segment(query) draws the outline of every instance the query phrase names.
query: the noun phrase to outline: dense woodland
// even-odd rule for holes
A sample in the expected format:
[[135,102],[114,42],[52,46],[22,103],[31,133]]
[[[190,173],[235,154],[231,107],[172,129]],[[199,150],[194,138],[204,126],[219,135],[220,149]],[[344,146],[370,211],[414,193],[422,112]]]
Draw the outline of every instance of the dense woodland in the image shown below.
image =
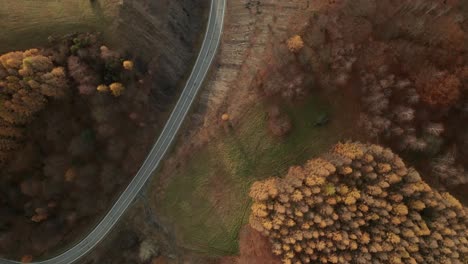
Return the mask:
[[[258,72],[256,85],[259,94],[274,105],[280,102],[297,103],[305,99],[313,89],[331,97],[338,92],[348,95],[349,101],[359,113],[357,123],[360,129],[359,138],[375,144],[347,143],[337,145],[318,159],[312,159],[302,167],[292,167],[285,177],[253,183],[250,195],[254,201],[249,224],[271,241],[271,252],[285,263],[464,263],[468,260],[467,223],[468,157],[466,149],[468,142],[468,34],[468,2],[431,0],[405,1],[345,1],[314,1],[314,12],[304,27],[282,43],[272,43],[265,69]],[[291,128],[286,113],[281,113],[273,106],[269,112],[269,127],[273,135],[285,137]]]
[[156,119],[158,111],[153,105],[151,89],[145,83],[151,80],[139,73],[138,66],[122,54],[103,45],[98,34],[81,34],[53,40],[49,48],[10,52],[0,56],[0,128],[1,192],[0,247],[3,255],[38,255],[56,246],[70,233],[78,234],[92,219],[105,211],[118,192],[137,171],[156,135]]
[[[468,185],[468,158],[466,148],[468,141],[468,68],[467,64],[468,32],[468,3],[463,1],[385,1],[315,1],[315,10],[305,27],[283,43],[271,44],[271,55],[264,69],[258,73],[257,82],[258,92],[265,97],[290,102],[303,100],[313,88],[332,96],[335,91],[349,94],[349,102],[357,107],[361,117],[358,121],[366,140],[391,147],[425,174],[427,181],[438,188],[451,191],[459,198],[466,201],[462,194]],[[274,135],[284,136],[291,127],[286,116],[270,110],[270,129]]]
[[[123,0],[115,7],[119,12],[104,33],[83,33],[90,29],[77,27],[66,36],[57,33],[44,40],[40,47],[32,47],[28,50],[15,50],[13,46],[0,56],[0,257],[29,261],[50,256],[67,247],[87,233],[107,210],[138,170],[152,145],[155,141],[178,92],[178,87],[183,84],[199,45],[197,40],[203,36],[204,16],[208,1],[177,0],[171,1]],[[107,2],[97,1],[82,1],[84,5],[90,5],[96,16],[102,15],[101,10]],[[15,34],[5,34],[9,42],[24,43],[29,40],[17,38]],[[32,21],[19,22],[18,27],[28,27]],[[118,244],[131,244],[132,239],[119,240]],[[55,23],[52,17],[47,23]]]
[[[254,228],[243,232],[258,240],[257,231],[270,240],[269,252],[279,256],[261,258],[287,263],[463,263],[467,261],[466,211],[468,180],[468,18],[468,2],[459,0],[319,0],[310,2],[314,10],[305,26],[286,40],[268,43],[270,54],[254,83],[258,93],[268,104],[269,129],[274,136],[285,138],[293,127],[287,113],[282,113],[276,102],[301,102],[315,89],[331,96],[337,91],[344,91],[360,113],[358,123],[364,138],[373,144],[350,143],[338,144],[320,159],[313,159],[302,167],[292,167],[285,177],[254,183],[251,190],[253,204],[250,225]],[[145,64],[129,55],[104,46],[98,34],[77,34],[52,40],[49,47],[8,53],[0,56],[0,211],[0,251],[4,256],[40,255],[72,235],[78,234],[92,219],[106,210],[115,192],[136,172],[157,130],[155,118],[159,110],[152,103],[155,97],[167,99],[167,95],[151,86],[152,77],[140,73],[150,72]],[[166,76],[181,76],[180,61],[163,56],[152,64],[171,62],[168,72],[155,72],[158,83],[165,85]],[[241,256],[236,263],[253,263],[257,260],[246,253],[245,238],[241,243]]]
[[[354,85],[361,98],[362,110],[361,125],[373,140],[391,147],[411,161],[428,176],[428,181],[441,188],[465,188],[468,181],[468,174],[464,171],[468,164],[468,157],[464,147],[468,141],[468,132],[464,126],[468,120],[468,72],[467,59],[468,37],[467,33],[468,25],[463,17],[467,15],[468,7],[466,2],[450,1],[411,1],[395,7],[390,1],[384,1],[374,4],[357,1],[336,10],[338,18],[336,23],[338,31],[327,36],[337,40],[338,45],[331,48],[331,53],[336,55],[331,66],[337,72],[328,81],[340,85]],[[352,30],[348,25],[357,25]],[[350,67],[350,72],[346,72],[346,67]]]

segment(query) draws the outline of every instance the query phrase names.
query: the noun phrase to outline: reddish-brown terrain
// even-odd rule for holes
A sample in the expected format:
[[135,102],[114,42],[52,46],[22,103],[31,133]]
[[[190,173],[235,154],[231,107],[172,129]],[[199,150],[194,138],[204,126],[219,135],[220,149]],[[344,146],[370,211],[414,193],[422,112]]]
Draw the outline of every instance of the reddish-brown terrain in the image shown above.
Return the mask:
[[244,226],[241,230],[239,236],[239,243],[240,249],[239,256],[228,257],[222,258],[219,262],[219,264],[282,264],[281,260],[271,252],[271,245],[267,238],[265,237],[259,232],[253,229],[249,226]]

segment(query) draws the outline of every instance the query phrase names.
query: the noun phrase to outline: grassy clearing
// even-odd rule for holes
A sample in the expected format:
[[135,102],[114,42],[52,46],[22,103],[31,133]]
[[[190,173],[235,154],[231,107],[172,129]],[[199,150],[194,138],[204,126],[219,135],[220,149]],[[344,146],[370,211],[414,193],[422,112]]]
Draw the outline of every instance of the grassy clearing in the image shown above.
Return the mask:
[[[273,176],[282,176],[291,165],[301,164],[306,160],[326,150],[331,145],[352,135],[354,123],[353,117],[338,112],[334,105],[340,105],[340,101],[346,98],[335,98],[331,102],[313,95],[310,100],[299,106],[282,105],[282,107],[292,118],[294,128],[292,133],[284,139],[277,139],[270,135],[267,129],[267,118],[264,106],[258,105],[247,110],[242,118],[243,122],[228,132],[222,132],[218,138],[196,153],[188,165],[180,169],[173,177],[159,204],[159,211],[174,227],[181,245],[190,249],[211,255],[224,255],[233,254],[238,251],[238,232],[241,226],[248,221],[250,202],[248,195],[249,187],[253,181]],[[328,125],[316,128],[312,125],[322,113],[329,113],[332,118]]]
[[101,31],[105,33],[109,29],[109,25],[114,21],[118,13],[118,8],[120,0],[103,0],[92,2],[88,0],[18,0],[12,1],[2,0],[0,6],[0,53],[15,50],[25,49],[42,45],[46,43],[49,35],[63,35],[75,32],[96,31]]

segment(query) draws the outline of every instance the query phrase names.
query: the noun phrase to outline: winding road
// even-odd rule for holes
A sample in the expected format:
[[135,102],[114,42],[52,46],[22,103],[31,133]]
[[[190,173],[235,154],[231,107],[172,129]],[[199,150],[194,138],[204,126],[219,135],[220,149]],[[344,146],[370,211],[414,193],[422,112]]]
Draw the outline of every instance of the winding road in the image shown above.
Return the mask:
[[[206,31],[203,43],[192,72],[176,105],[157,141],[152,148],[139,171],[105,216],[93,230],[81,241],[66,251],[55,257],[45,260],[31,263],[40,264],[68,264],[76,262],[92,250],[110,231],[129,207],[157,167],[160,163],[176,136],[207,74],[218,49],[223,29],[224,15],[226,7],[226,0],[211,0],[210,14]],[[21,262],[3,259],[0,259],[0,264],[17,264]]]

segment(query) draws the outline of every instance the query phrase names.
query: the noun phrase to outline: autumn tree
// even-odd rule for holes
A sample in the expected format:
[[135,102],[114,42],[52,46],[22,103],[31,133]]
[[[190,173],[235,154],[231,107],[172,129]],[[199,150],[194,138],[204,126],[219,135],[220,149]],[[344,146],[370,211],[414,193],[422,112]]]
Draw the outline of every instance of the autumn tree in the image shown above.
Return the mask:
[[461,83],[457,76],[444,71],[438,71],[434,69],[425,69],[417,76],[415,84],[422,101],[432,106],[436,106],[447,107],[454,105],[459,99],[461,95]]
[[301,36],[299,35],[294,35],[294,36],[287,40],[287,46],[290,51],[294,53],[296,53],[300,51],[304,46],[304,43]]
[[461,51],[466,50],[466,43],[467,39],[466,34],[463,29],[460,23],[456,20],[455,16],[441,16],[431,19],[426,19],[427,23],[426,30],[425,34],[422,34],[423,39],[427,40],[425,41],[433,45],[439,45],[446,49],[451,49],[455,51]]
[[125,88],[122,83],[113,83],[109,85],[109,88],[112,93],[115,97],[119,97],[125,89]]
[[78,89],[79,93],[85,95],[89,95],[93,93],[98,85],[98,79],[99,79],[93,69],[80,58],[77,56],[70,56],[67,60],[67,68],[71,77],[78,85]]
[[405,163],[389,149],[374,145],[347,142],[337,144],[323,157],[310,160],[303,166],[291,167],[284,178],[273,178],[253,183],[249,194],[254,201],[249,221],[251,226],[270,239],[273,253],[282,257],[283,263],[443,263],[460,263],[468,257],[468,238],[466,209],[450,194],[437,192],[426,184],[415,169],[406,167]]

